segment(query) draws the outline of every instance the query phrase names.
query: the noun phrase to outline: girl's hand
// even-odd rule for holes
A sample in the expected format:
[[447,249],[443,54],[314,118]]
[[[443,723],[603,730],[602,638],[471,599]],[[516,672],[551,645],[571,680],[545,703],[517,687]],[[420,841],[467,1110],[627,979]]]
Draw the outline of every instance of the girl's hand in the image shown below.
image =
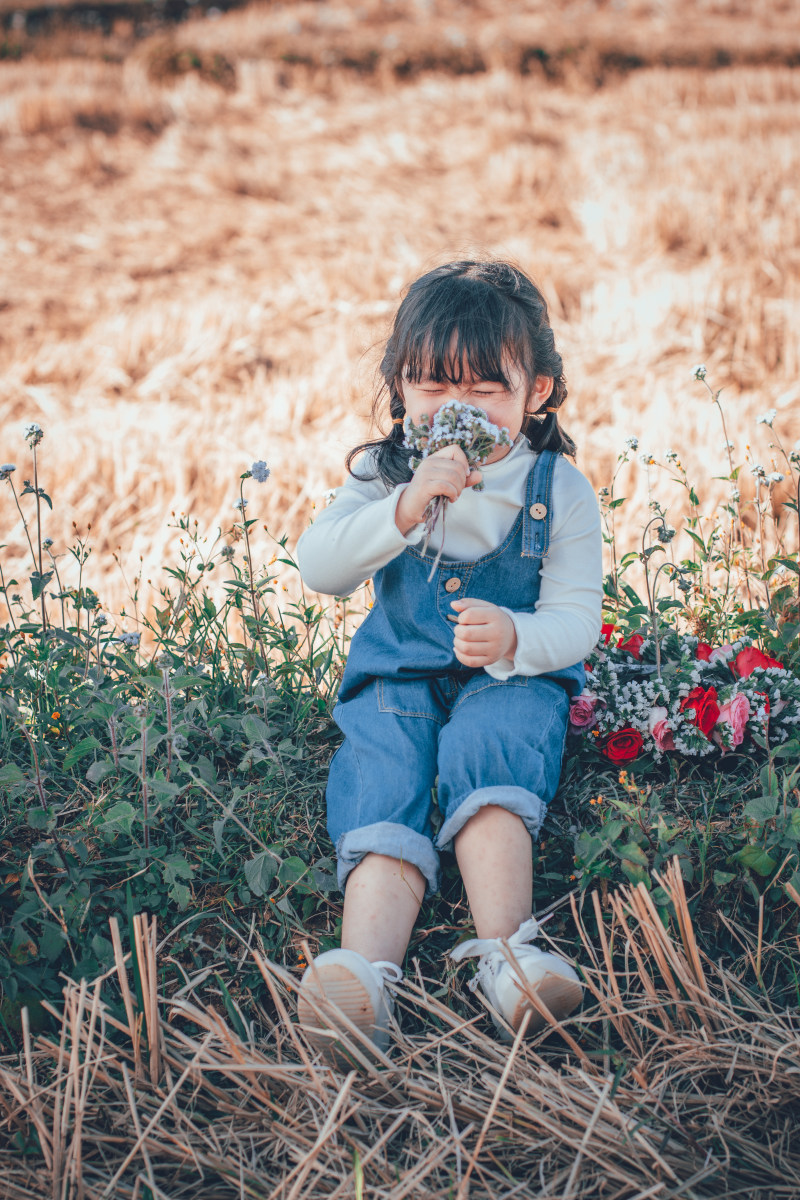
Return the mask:
[[395,514],[395,523],[402,534],[407,534],[413,526],[423,521],[425,511],[430,501],[441,495],[451,502],[457,500],[465,486],[472,486],[483,478],[477,468],[470,468],[466,455],[459,446],[451,445],[442,448],[423,460],[400,497]]
[[496,605],[480,599],[467,597],[450,603],[459,614],[458,623],[455,628],[455,655],[461,663],[469,667],[480,667],[494,663],[503,658],[513,659],[517,648],[516,630],[512,619]]

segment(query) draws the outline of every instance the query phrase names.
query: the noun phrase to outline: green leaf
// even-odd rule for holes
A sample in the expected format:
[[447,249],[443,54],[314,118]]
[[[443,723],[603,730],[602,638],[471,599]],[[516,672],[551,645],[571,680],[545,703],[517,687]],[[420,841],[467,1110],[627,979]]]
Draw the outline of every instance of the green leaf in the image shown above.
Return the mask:
[[164,861],[162,865],[162,879],[168,886],[168,893],[181,910],[185,910],[191,900],[191,890],[180,880],[191,880],[195,868],[181,854],[171,854]]
[[160,800],[164,800],[171,799],[178,795],[181,789],[179,785],[158,775],[152,778],[148,778],[148,784],[156,797]]
[[309,866],[300,858],[296,856],[291,856],[280,865],[278,876],[280,883],[284,885],[296,883],[300,879],[309,871]]
[[640,846],[636,843],[629,843],[617,851],[621,858],[636,864],[643,868],[647,869],[649,866],[648,858]]
[[644,883],[649,891],[649,878],[648,873],[644,868],[628,859],[624,858],[621,861],[621,868],[629,880],[635,884]]
[[63,931],[60,927],[51,922],[45,922],[38,944],[39,954],[43,956],[51,963],[57,960],[65,947],[66,941]]
[[280,863],[274,856],[266,852],[261,852],[245,863],[244,872],[248,885],[253,893],[259,897],[264,896],[277,872]]
[[800,841],[800,808],[795,808],[791,810],[788,823],[788,831],[791,836]]
[[73,747],[68,752],[65,756],[63,763],[64,769],[69,769],[82,758],[97,749],[101,749],[102,745],[96,737],[90,735],[80,741]]
[[256,716],[247,714],[242,719],[242,729],[248,741],[251,745],[258,745],[269,744],[270,730],[264,721],[260,718]]
[[223,833],[226,823],[226,818],[222,818],[214,820],[212,826],[214,843],[218,854],[222,858],[224,853],[223,849],[222,838]]
[[764,850],[760,847],[755,845],[747,845],[731,857],[742,865],[751,869],[763,877],[771,874],[776,868],[776,861]]
[[737,876],[735,874],[718,870],[713,871],[713,884],[718,887],[723,887],[734,880]]
[[27,823],[30,828],[37,830],[45,830],[50,831],[55,827],[56,821],[56,817],[52,806],[45,809],[38,807],[27,810]]
[[772,752],[773,759],[784,758],[791,758],[796,761],[800,759],[800,741],[793,737],[789,742],[783,744],[775,748]]
[[85,777],[87,782],[97,784],[101,782],[106,776],[113,773],[115,769],[113,761],[109,758],[103,760],[99,760],[91,764],[88,769]]
[[744,816],[761,824],[775,818],[778,810],[778,797],[770,795],[763,795],[748,802],[743,809]]
[[210,678],[200,675],[175,675],[170,681],[173,689],[178,690],[194,686],[210,686],[212,682]]
[[52,578],[54,573],[53,571],[46,572],[41,574],[37,571],[33,571],[30,578],[33,599],[38,600],[42,592]]
[[8,764],[0,769],[0,783],[9,784],[16,784],[24,782],[26,777],[16,764]]
[[180,911],[185,911],[189,906],[192,897],[190,888],[180,882],[174,882],[169,889],[169,894],[176,904]]
[[103,814],[102,829],[112,833],[118,830],[130,836],[133,821],[137,819],[138,815],[137,811],[129,801],[119,801],[113,805]]

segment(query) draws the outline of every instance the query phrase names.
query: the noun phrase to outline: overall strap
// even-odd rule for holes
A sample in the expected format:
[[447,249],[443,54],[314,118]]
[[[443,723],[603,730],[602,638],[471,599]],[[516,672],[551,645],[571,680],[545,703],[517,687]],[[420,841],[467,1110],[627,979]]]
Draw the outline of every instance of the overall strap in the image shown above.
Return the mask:
[[542,450],[539,454],[535,463],[528,475],[527,481],[525,506],[523,510],[522,556],[541,558],[547,553],[549,546],[552,516],[552,505],[553,479],[558,452],[550,450]]

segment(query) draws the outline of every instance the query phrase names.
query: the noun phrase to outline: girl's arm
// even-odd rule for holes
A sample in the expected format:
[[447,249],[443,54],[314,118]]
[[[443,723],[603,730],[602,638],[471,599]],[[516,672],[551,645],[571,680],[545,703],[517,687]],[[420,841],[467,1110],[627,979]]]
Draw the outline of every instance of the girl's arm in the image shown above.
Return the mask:
[[[344,485],[338,489],[332,503],[319,513],[314,522],[303,534],[298,543],[296,556],[303,581],[310,589],[325,594],[341,596],[348,595],[404,550],[407,545],[413,545],[420,541],[424,531],[421,525],[411,527],[404,537],[395,521],[395,509],[408,484],[400,484],[391,491],[378,479],[361,481],[349,475]],[[368,474],[369,458],[362,460],[355,468],[359,473]]]
[[582,473],[564,459],[560,459],[555,472],[553,495],[553,519],[549,552],[542,563],[540,595],[534,613],[519,613],[503,608],[513,621],[517,636],[517,645],[513,660],[506,658],[484,667],[496,679],[505,679],[514,674],[537,675],[564,668],[585,659],[597,643],[601,627],[602,587],[602,539],[598,503],[592,486]]

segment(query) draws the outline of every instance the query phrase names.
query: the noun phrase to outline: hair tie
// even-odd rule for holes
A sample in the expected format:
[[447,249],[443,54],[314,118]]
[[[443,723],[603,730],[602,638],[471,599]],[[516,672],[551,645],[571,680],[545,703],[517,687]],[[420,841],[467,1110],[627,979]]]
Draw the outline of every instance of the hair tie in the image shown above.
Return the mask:
[[404,424],[404,418],[393,418],[392,420],[392,424]]
[[546,407],[546,412],[550,413],[554,413],[558,412],[558,407]]

